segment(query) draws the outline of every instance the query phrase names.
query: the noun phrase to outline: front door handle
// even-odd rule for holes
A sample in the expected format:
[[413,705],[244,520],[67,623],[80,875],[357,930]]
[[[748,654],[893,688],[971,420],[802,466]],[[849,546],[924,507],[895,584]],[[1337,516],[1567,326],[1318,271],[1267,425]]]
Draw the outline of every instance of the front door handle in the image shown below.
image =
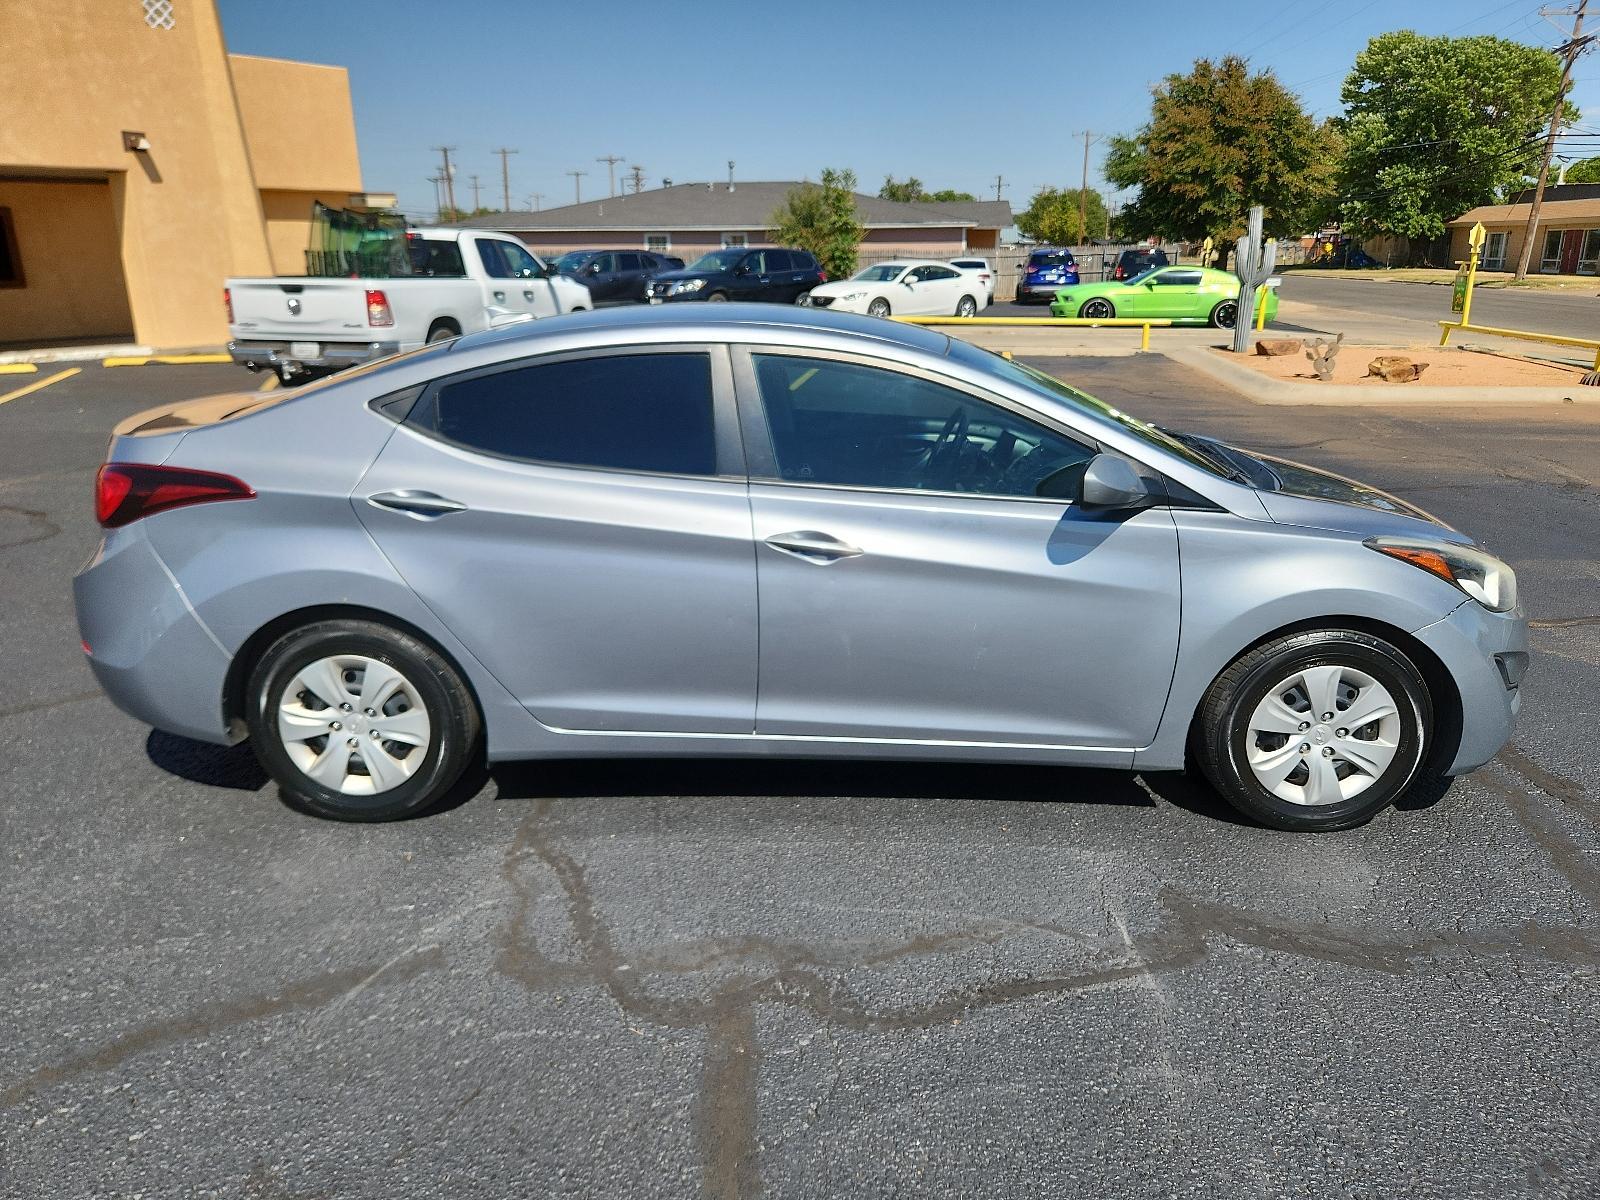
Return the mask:
[[862,549],[824,533],[809,529],[773,535],[765,539],[766,544],[780,551],[819,565],[825,565],[838,560],[863,555]]
[[505,298],[505,291],[497,290],[493,292],[494,299],[498,302],[504,302]]
[[524,289],[523,294],[525,299],[531,301],[534,299],[534,293],[532,289]]
[[467,509],[464,503],[426,491],[409,489],[374,494],[367,497],[367,502],[374,506],[400,512],[419,520],[430,520]]

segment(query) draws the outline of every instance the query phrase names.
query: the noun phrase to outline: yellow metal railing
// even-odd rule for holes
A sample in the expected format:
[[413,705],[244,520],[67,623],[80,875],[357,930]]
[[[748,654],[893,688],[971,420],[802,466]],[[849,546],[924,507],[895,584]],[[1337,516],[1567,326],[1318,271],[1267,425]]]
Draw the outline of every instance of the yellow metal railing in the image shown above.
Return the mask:
[[1174,323],[1169,318],[1129,318],[1005,317],[907,316],[896,316],[891,319],[906,323],[925,325],[980,325],[995,326],[1134,327],[1141,328],[1140,350],[1149,350],[1151,327],[1169,327]]
[[1541,342],[1556,345],[1584,348],[1594,353],[1594,369],[1600,372],[1600,340],[1484,326],[1468,323],[1464,321],[1441,321],[1441,346],[1447,345],[1450,334],[1455,331]]

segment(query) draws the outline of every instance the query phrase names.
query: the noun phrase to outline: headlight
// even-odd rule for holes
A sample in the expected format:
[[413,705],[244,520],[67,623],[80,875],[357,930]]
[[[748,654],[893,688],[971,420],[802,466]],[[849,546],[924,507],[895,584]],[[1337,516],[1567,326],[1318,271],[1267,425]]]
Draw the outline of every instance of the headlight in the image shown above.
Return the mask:
[[842,302],[858,300],[864,298],[868,294],[864,291],[856,291],[839,296],[838,300]]
[[1390,537],[1373,537],[1364,542],[1367,547],[1420,568],[1443,579],[1492,612],[1508,612],[1517,606],[1517,590],[1514,572],[1507,564],[1487,553],[1468,547],[1439,542]]
[[678,281],[673,284],[671,289],[673,293],[700,291],[705,285],[706,281],[703,279],[692,279],[690,280]]
[[1062,291],[1057,291],[1055,295],[1055,301],[1063,303],[1071,303],[1071,297],[1069,293]]

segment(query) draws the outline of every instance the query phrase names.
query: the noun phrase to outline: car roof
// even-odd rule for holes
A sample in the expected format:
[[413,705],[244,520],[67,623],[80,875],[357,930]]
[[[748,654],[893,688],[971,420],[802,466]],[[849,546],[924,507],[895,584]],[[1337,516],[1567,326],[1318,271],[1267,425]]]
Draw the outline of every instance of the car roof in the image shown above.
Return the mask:
[[465,335],[452,343],[451,355],[481,352],[486,360],[522,356],[551,350],[650,342],[695,342],[780,341],[801,344],[849,339],[867,339],[941,357],[948,353],[950,337],[929,329],[875,317],[830,312],[819,308],[750,303],[684,303],[656,306],[625,306],[574,313]]

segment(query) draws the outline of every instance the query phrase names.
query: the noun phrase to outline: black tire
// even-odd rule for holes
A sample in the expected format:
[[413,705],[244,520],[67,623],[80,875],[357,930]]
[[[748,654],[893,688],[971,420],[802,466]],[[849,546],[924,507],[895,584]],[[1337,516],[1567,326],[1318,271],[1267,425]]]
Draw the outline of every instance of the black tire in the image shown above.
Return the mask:
[[1111,301],[1102,297],[1091,297],[1080,305],[1078,316],[1081,318],[1102,320],[1115,318],[1116,314],[1114,305]]
[[452,321],[446,320],[440,320],[433,323],[428,332],[426,340],[429,344],[461,336],[460,328]]
[[978,307],[977,302],[973,296],[963,296],[958,301],[954,315],[958,317],[970,318],[976,315]]
[[1233,329],[1236,325],[1238,314],[1238,304],[1236,300],[1223,300],[1214,306],[1209,316],[1210,325],[1217,328]]
[[729,298],[726,293],[718,291],[712,293],[706,297],[707,302],[727,302]]
[[796,296],[794,302],[797,306],[808,307],[812,306],[811,290],[805,290]]
[[891,307],[888,301],[879,296],[870,302],[866,314],[885,319],[891,315]]
[[[1381,638],[1351,630],[1328,629],[1298,633],[1271,640],[1243,654],[1213,682],[1202,703],[1194,731],[1193,750],[1196,763],[1220,794],[1237,810],[1264,825],[1283,830],[1312,832],[1345,829],[1364,824],[1398,798],[1415,780],[1432,742],[1434,715],[1428,688],[1418,669],[1400,649]],[[1246,757],[1251,747],[1250,719],[1259,703],[1296,672],[1319,666],[1346,667],[1363,673],[1388,690],[1398,716],[1397,750],[1386,768],[1354,796],[1331,803],[1314,805],[1281,798],[1258,780]],[[1285,741],[1308,737],[1302,746],[1311,746],[1312,732],[1293,735]]]
[[[248,682],[246,718],[254,753],[290,805],[317,816],[353,822],[384,822],[422,814],[441,803],[463,779],[480,754],[481,719],[473,697],[453,665],[431,647],[409,635],[374,621],[340,619],[316,622],[285,634],[269,647],[252,669]],[[277,712],[285,691],[300,671],[323,657],[357,654],[385,664],[402,674],[420,699],[429,721],[429,740],[413,773],[391,790],[356,796],[321,784],[296,765],[278,732]]]

